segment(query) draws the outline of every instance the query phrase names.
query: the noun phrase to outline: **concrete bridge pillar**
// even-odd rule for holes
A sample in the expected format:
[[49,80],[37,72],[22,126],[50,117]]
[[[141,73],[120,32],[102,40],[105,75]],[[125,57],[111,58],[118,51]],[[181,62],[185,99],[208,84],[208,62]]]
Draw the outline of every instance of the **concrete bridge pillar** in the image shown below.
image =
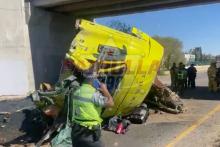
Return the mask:
[[73,16],[69,14],[67,15],[56,13],[33,7],[30,4],[27,0],[1,0],[0,3],[0,64],[0,100],[8,98],[12,96],[25,96],[30,91],[38,87],[40,82],[46,82],[55,83],[58,78],[62,59],[64,58],[65,53],[69,48],[71,42],[75,34],[74,27],[75,20]]
[[30,49],[32,54],[32,58],[35,83],[36,88],[38,88],[40,82],[44,82],[55,83],[57,80],[60,72],[61,62],[64,59],[66,51],[68,50],[72,41],[74,37],[75,31],[74,32],[75,20],[72,15],[67,15],[47,11],[39,8],[31,7],[30,12],[28,15],[28,29],[30,41]]

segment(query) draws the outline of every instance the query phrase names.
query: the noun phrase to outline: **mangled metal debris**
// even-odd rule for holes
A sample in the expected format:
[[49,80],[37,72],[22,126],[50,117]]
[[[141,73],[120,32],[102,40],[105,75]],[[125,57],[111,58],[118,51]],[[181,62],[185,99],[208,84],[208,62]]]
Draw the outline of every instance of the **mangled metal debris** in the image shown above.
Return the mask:
[[174,92],[169,89],[171,88],[169,88],[163,84],[160,80],[156,79],[153,85],[152,86],[150,91],[145,101],[151,108],[158,109],[166,112],[175,114],[182,113],[184,110],[184,106],[183,102],[179,96]]

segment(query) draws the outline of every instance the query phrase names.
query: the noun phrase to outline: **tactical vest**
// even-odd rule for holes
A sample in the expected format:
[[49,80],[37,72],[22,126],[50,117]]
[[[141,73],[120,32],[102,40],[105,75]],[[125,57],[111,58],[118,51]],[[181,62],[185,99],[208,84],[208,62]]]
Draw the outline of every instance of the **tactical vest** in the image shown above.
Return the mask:
[[183,80],[184,78],[184,74],[181,70],[180,72],[178,72],[177,76],[178,80]]
[[102,120],[101,116],[100,118],[102,108],[98,106],[96,106],[93,102],[92,104],[92,99],[93,95],[96,91],[96,89],[90,85],[88,84],[82,84],[82,86],[73,93],[72,98],[73,98],[72,103],[73,104],[72,107],[73,111],[72,112],[72,120],[73,122],[86,127],[90,128],[93,126],[97,125],[101,125]]

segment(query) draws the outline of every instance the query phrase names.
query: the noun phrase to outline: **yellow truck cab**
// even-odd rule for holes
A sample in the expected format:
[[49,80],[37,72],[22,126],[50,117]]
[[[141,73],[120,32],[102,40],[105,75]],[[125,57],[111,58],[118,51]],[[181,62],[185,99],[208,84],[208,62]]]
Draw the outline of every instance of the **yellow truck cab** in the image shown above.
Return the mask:
[[105,82],[114,99],[115,105],[113,108],[104,110],[102,116],[107,117],[115,115],[120,114],[126,115],[141,104],[145,98],[148,93],[157,74],[163,55],[163,47],[157,42],[149,36],[136,28],[132,28],[131,34],[129,34],[122,32],[82,19],[77,21],[76,26],[79,30],[78,34],[75,37],[68,52],[65,57],[79,70],[84,71],[90,68],[97,63],[98,67],[96,67],[101,80]]

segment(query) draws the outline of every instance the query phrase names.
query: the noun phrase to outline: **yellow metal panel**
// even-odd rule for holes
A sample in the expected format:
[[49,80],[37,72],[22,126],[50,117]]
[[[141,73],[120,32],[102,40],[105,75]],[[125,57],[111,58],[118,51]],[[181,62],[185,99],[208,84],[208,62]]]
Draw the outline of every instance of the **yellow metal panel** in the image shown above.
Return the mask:
[[[77,67],[82,70],[86,70],[90,68],[95,62],[112,66],[105,68],[104,67],[99,69],[100,72],[106,72],[110,73],[122,68],[126,69],[121,81],[120,80],[117,90],[113,94],[115,105],[112,109],[106,109],[103,114],[103,117],[107,117],[122,113],[122,114],[126,114],[142,103],[150,89],[153,82],[156,76],[161,60],[163,56],[163,47],[149,36],[136,28],[132,28],[132,34],[127,34],[104,26],[85,20],[81,20],[78,26],[80,29],[79,33],[77,34],[72,43],[71,48],[67,54],[67,58]],[[122,51],[126,51],[125,58],[124,60],[109,60],[101,59],[100,46],[107,46],[115,48]]]

